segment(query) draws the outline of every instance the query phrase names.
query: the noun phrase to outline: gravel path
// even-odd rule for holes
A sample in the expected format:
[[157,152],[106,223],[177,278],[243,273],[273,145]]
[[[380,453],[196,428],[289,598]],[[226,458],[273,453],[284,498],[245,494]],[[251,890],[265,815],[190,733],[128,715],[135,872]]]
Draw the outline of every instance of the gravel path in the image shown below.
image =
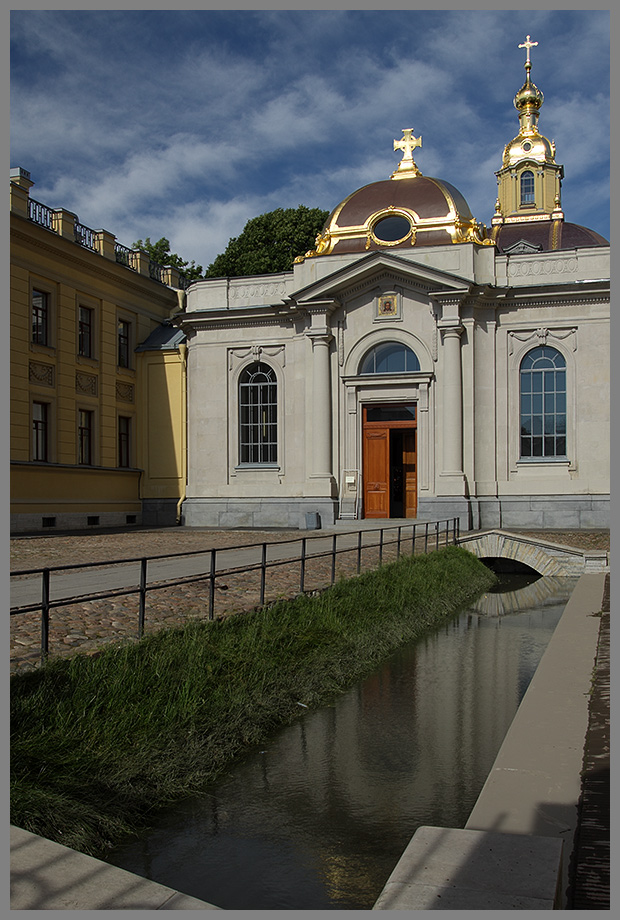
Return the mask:
[[[99,562],[270,542],[297,540],[306,534],[299,531],[226,531],[169,528],[133,531],[17,537],[11,540],[11,571],[82,562]],[[120,596],[110,599],[84,603],[53,609],[50,618],[50,655],[68,656],[79,651],[90,653],[108,643],[136,640],[138,628],[138,596]],[[207,579],[171,588],[159,588],[148,592],[145,633],[178,626],[191,619],[208,617],[209,585]],[[229,576],[216,582],[214,614],[219,618],[254,608],[260,602],[260,572]],[[11,671],[29,670],[39,665],[41,633],[40,613],[14,615],[11,619],[10,642]],[[268,569],[266,583],[266,603],[298,593],[300,584],[300,565],[294,562]],[[609,549],[609,533],[601,531],[553,531],[527,534],[554,542],[586,549]],[[304,587],[306,591],[318,590],[328,585],[331,579],[331,562],[327,559],[308,561]],[[357,572],[356,551],[352,550],[337,557],[336,578],[351,576]],[[378,563],[378,550],[365,549],[362,558],[362,569],[372,568]],[[386,562],[396,557],[396,546],[385,547],[383,558]]]

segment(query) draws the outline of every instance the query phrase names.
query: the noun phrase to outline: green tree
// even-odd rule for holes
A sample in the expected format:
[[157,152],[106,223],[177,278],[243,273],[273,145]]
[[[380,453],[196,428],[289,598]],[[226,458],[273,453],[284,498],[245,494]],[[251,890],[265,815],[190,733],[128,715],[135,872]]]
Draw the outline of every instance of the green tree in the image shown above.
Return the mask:
[[249,220],[238,237],[231,238],[225,251],[216,257],[206,270],[204,277],[237,277],[247,275],[273,273],[291,270],[295,258],[313,248],[317,235],[322,229],[330,212],[300,205],[296,208],[278,209],[263,214]]
[[144,241],[140,239],[134,243],[132,248],[146,251],[149,255],[152,261],[164,267],[174,267],[183,275],[190,280],[196,280],[203,277],[203,270],[201,265],[196,265],[193,259],[190,264],[178,255],[170,252],[170,243],[168,239],[163,237],[153,244],[148,236]]

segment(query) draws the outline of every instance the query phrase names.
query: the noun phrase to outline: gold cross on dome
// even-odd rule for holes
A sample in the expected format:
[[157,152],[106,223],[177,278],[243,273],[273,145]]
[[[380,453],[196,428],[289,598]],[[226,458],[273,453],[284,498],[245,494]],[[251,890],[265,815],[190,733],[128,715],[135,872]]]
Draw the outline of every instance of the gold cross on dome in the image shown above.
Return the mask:
[[538,45],[538,42],[532,42],[530,39],[530,35],[526,35],[526,41],[517,47],[526,49],[526,65],[531,64],[530,57],[530,49]]
[[422,138],[417,138],[413,137],[413,129],[403,129],[403,137],[400,141],[394,140],[394,150],[401,149],[403,150],[403,161],[412,161],[412,155],[414,148],[422,146]]

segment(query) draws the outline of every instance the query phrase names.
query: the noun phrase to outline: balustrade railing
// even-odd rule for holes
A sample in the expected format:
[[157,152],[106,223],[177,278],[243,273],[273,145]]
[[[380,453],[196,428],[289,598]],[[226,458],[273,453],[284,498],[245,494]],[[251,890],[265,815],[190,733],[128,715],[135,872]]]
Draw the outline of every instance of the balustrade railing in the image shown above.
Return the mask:
[[[260,572],[260,586],[257,597],[259,607],[265,606],[267,571],[277,567],[299,565],[299,594],[306,591],[307,566],[313,560],[330,560],[328,584],[334,584],[336,576],[336,557],[345,553],[354,554],[356,573],[361,573],[363,554],[377,549],[378,566],[382,566],[386,550],[394,546],[396,559],[406,552],[411,555],[423,554],[460,541],[459,518],[440,521],[389,526],[364,530],[335,532],[329,537],[320,535],[270,543],[250,544],[147,557],[140,557],[93,563],[83,563],[11,572],[11,578],[24,578],[28,576],[41,576],[41,600],[34,603],[11,606],[10,616],[41,611],[41,662],[45,661],[49,653],[50,613],[52,609],[122,596],[139,595],[137,638],[143,638],[148,592],[201,582],[208,581],[208,619],[213,620],[215,616],[215,591],[217,581],[235,575],[245,575],[252,572]],[[64,573],[75,570],[85,571],[140,563],[139,582],[131,586],[90,593],[52,598],[50,577],[54,573]],[[202,572],[166,580],[148,582],[148,565],[155,561],[205,556],[205,566]],[[218,568],[217,555],[240,550],[260,551],[260,560],[246,565]],[[284,553],[278,558],[269,558],[268,547],[280,548],[298,543],[299,554]],[[312,550],[327,541],[329,548]],[[367,540],[377,535],[378,541]]]
[[[28,202],[28,217],[34,223],[56,233],[56,225],[55,210],[31,198]],[[74,232],[75,242],[85,248],[98,253],[97,232],[82,224],[76,219],[74,225]],[[136,254],[133,250],[115,241],[114,245],[116,262],[123,265],[133,271],[137,271]],[[161,283],[165,283],[164,275],[165,267],[153,261],[149,261],[149,278]],[[191,282],[182,275],[179,281],[179,285],[181,289],[187,288]]]
[[79,245],[92,251],[98,252],[98,248],[95,237],[96,235],[92,229],[83,225],[76,220],[74,227],[75,235],[75,240]]
[[31,198],[28,200],[28,216],[31,221],[49,230],[54,231],[54,211],[47,206]]
[[117,263],[119,263],[132,270],[136,271],[135,262],[135,257],[133,251],[129,248],[117,242],[115,244],[115,258]]

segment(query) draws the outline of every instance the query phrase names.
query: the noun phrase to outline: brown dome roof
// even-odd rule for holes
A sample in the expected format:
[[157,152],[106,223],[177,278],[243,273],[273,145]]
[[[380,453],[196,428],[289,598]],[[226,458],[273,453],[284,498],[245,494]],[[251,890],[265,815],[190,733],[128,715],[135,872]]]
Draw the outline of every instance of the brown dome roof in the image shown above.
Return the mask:
[[336,254],[391,249],[409,249],[413,246],[449,245],[453,243],[467,241],[482,242],[483,231],[474,219],[463,195],[450,183],[434,178],[419,175],[385,180],[369,184],[353,192],[333,210],[317,240],[317,250],[306,255]]
[[496,244],[498,253],[503,253],[522,242],[528,243],[537,250],[548,251],[563,249],[571,249],[610,245],[606,239],[594,231],[579,225],[559,220],[505,223],[491,233],[492,237]]

